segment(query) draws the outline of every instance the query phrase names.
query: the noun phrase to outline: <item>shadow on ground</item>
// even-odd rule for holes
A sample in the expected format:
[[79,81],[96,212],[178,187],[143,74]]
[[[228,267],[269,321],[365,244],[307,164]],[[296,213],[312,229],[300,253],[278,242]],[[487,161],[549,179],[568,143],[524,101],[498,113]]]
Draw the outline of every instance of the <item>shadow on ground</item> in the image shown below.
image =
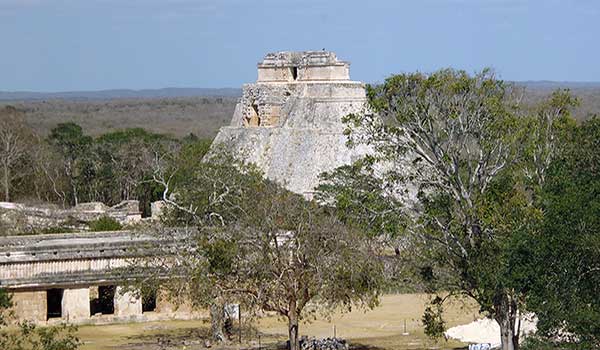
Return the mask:
[[242,331],[242,343],[239,343],[239,329],[233,329],[232,335],[226,343],[214,344],[211,340],[210,328],[206,327],[191,329],[166,329],[159,326],[154,326],[151,334],[143,334],[126,337],[126,343],[113,347],[114,349],[135,350],[166,350],[183,349],[188,350],[205,349],[224,350],[261,349],[266,350],[285,349],[286,343],[280,340],[281,336],[260,333],[254,328],[244,328]]

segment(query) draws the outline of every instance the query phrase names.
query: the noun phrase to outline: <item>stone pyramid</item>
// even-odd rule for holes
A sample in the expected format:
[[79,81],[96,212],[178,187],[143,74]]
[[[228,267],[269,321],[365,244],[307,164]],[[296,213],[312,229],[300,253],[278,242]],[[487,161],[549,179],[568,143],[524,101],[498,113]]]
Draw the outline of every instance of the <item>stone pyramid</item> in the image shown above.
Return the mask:
[[350,164],[366,154],[365,148],[349,149],[346,145],[347,137],[343,134],[345,126],[341,119],[348,114],[360,112],[365,108],[366,99],[364,83],[349,80],[349,62],[339,61],[333,52],[319,51],[269,53],[258,65],[258,82],[244,85],[241,99],[237,105],[230,125],[220,129],[212,147],[222,145],[263,170],[266,176],[294,192],[310,197],[318,184],[320,174],[346,164]]

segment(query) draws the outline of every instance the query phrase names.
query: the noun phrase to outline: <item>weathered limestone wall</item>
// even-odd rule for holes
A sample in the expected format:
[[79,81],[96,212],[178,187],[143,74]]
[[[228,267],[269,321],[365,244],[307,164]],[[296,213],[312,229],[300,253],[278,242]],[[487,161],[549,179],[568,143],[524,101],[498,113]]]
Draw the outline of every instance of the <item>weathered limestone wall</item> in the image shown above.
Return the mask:
[[299,70],[298,75],[298,80],[303,81],[303,80],[310,81],[322,80],[323,81],[345,80],[349,80],[349,67],[346,65],[337,65],[335,66],[316,66],[308,67]]
[[115,316],[120,317],[134,317],[142,315],[142,302],[140,296],[135,294],[134,292],[130,291],[123,287],[117,285],[114,301],[114,310]]
[[258,82],[267,82],[320,81],[340,81],[349,80],[349,63],[337,60],[335,53],[326,51],[307,51],[305,52],[282,52],[270,53],[266,55],[262,62],[258,63]]
[[90,295],[89,288],[64,289],[62,303],[62,318],[67,321],[72,322],[90,318]]
[[[158,299],[155,311],[144,312],[140,294],[130,291],[122,286],[126,277],[119,268],[126,267],[136,259],[157,253],[155,247],[176,244],[188,233],[175,230],[171,235],[160,237],[127,231],[111,232],[54,234],[40,235],[0,237],[0,287],[8,289],[14,296],[16,321],[30,320],[42,324],[55,324],[60,322],[102,324],[118,322],[143,321],[152,321],[168,319],[186,319],[201,318],[203,314],[195,311],[185,302],[178,308],[171,304]],[[107,286],[115,286],[114,297],[105,289],[101,297],[99,288]],[[46,321],[49,299],[52,307],[52,318]],[[106,298],[112,298],[108,304],[113,311],[107,311]],[[47,294],[50,289],[54,290],[51,297]]]
[[128,266],[135,257],[153,253],[157,246],[175,242],[149,235],[140,234],[136,232],[120,231],[116,232],[104,232],[0,237],[0,286],[15,289],[47,288],[52,286],[63,287],[71,287],[79,284],[87,286],[97,281],[107,281],[111,278],[119,278],[118,274],[111,276],[115,269]]
[[7,232],[0,232],[0,235],[5,234],[21,234],[51,228],[62,227],[77,230],[87,230],[87,223],[105,216],[112,218],[124,225],[131,224],[138,222],[142,219],[138,200],[128,200],[111,207],[98,202],[82,203],[70,209],[60,209],[52,206],[40,207],[28,206],[18,203],[4,202],[0,202],[0,223],[2,223],[0,229]]
[[23,292],[16,293],[12,295],[14,319],[16,321],[30,321],[36,323],[41,323],[46,321],[47,306],[46,291],[25,291]]
[[183,300],[172,300],[167,293],[163,291],[159,291],[157,294],[156,306],[155,313],[163,317],[181,319],[198,319],[210,316],[208,310],[202,310],[194,309],[189,301]]
[[9,321],[13,323],[28,321],[38,324],[56,324],[64,322],[75,324],[103,324],[127,322],[136,322],[170,320],[176,319],[180,320],[201,319],[209,316],[208,310],[200,310],[192,307],[189,301],[183,300],[176,302],[170,299],[163,290],[157,293],[156,306],[155,311],[143,312],[142,300],[139,295],[123,286],[117,286],[113,300],[114,314],[103,314],[99,312],[91,316],[90,301],[98,296],[98,287],[93,285],[88,287],[67,288],[63,290],[62,299],[60,306],[61,316],[47,320],[47,290],[29,291],[14,291],[13,296],[13,316]]

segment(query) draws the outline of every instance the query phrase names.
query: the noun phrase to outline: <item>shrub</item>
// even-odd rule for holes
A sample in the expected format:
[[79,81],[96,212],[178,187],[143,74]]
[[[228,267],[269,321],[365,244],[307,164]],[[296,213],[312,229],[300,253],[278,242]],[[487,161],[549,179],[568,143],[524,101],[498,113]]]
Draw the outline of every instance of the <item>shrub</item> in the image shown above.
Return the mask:
[[67,233],[71,233],[75,231],[72,228],[63,226],[51,226],[53,227],[49,227],[38,229],[33,231],[34,234],[52,234]]
[[26,349],[37,350],[77,350],[81,344],[80,340],[76,337],[77,327],[70,325],[63,324],[59,326],[45,327],[36,327],[34,324],[27,322],[19,324],[19,328],[16,332],[12,332],[5,330],[0,330],[0,348],[4,350],[22,350]]
[[90,231],[94,232],[105,231],[117,231],[122,229],[122,225],[115,219],[105,216],[90,222],[89,227]]

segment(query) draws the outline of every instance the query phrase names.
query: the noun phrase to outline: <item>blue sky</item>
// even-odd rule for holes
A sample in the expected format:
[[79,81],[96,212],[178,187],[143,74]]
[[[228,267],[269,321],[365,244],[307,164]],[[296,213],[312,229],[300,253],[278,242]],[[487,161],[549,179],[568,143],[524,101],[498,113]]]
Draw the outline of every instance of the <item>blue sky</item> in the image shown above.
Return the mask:
[[255,0],[0,0],[0,90],[66,91],[123,88],[198,87],[236,87],[256,79],[256,63],[269,51],[323,49],[335,51],[340,58],[351,62],[351,78],[376,83],[393,73],[416,71],[430,72],[445,67],[460,68],[472,72],[488,66],[494,68],[503,79],[514,80],[600,81],[600,0],[360,0]]

